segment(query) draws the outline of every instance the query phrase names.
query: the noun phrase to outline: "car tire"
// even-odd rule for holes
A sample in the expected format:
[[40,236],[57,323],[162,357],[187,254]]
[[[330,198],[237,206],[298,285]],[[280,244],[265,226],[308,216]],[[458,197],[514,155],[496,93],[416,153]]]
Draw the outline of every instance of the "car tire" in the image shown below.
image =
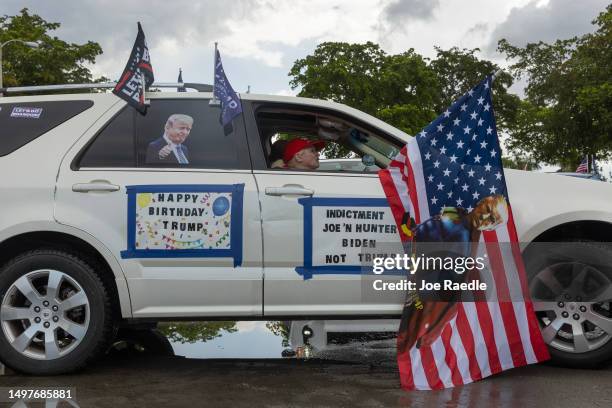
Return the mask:
[[107,348],[116,331],[109,294],[102,281],[84,257],[53,249],[37,249],[21,254],[4,265],[0,271],[0,361],[12,369],[21,373],[37,375],[52,375],[66,373],[81,369]]
[[554,243],[534,243],[527,248],[524,254],[525,265],[528,277],[530,293],[543,336],[551,355],[552,363],[566,367],[583,368],[596,368],[612,358],[612,246],[602,243],[577,241]]

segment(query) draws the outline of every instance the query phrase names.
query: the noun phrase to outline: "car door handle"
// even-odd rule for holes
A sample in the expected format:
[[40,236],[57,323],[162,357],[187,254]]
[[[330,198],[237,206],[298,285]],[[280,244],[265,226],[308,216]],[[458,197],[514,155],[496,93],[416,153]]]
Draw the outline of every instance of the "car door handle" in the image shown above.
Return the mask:
[[276,196],[292,195],[299,196],[310,196],[314,195],[314,190],[305,188],[300,186],[285,186],[281,187],[265,187],[265,195]]
[[101,183],[102,182],[94,183],[77,183],[72,186],[72,192],[79,192],[83,193],[90,192],[114,192],[120,190],[120,186],[112,184],[107,182]]

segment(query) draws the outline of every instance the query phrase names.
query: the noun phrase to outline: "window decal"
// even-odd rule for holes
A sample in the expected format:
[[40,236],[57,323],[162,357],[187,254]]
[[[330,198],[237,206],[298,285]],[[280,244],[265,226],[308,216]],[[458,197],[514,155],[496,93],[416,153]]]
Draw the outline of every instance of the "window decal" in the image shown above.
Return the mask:
[[39,119],[44,109],[39,107],[34,108],[30,107],[14,107],[11,112],[10,117],[15,118],[28,118]]

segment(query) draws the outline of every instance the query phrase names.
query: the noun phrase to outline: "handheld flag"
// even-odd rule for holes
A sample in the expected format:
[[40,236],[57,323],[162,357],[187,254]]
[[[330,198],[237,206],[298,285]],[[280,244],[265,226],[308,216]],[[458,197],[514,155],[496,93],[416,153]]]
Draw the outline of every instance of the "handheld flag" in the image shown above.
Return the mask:
[[[179,69],[179,73],[177,81],[179,83],[183,83],[182,73],[182,69],[180,67]],[[186,92],[186,88],[183,86],[181,86],[177,88],[177,92]]]
[[226,134],[231,131],[231,121],[237,116],[242,113],[242,108],[240,100],[237,94],[233,89],[226,76],[223,68],[219,51],[215,47],[215,63],[214,86],[214,97],[218,99],[221,105],[220,123],[223,125],[226,130]]
[[575,172],[580,173],[587,173],[588,171],[588,155],[584,157],[584,158],[581,162],[577,168]]
[[123,99],[142,114],[146,114],[146,108],[144,94],[154,81],[154,76],[149,53],[144,34],[140,22],[138,22],[138,33],[129,58],[120,80],[115,87],[112,92],[116,95]]
[[[402,388],[407,389],[441,389],[469,383],[510,368],[543,361],[549,358],[528,293],[525,274],[506,186],[491,97],[492,75],[463,96],[407,143],[386,169],[380,171],[379,176],[403,241],[413,248],[423,242],[462,244],[463,256],[471,254],[481,245],[487,264],[483,271],[473,268],[462,274],[451,271],[452,279],[465,280],[479,276],[488,282],[496,299],[478,297],[433,301],[419,298],[419,292],[409,291],[404,307],[398,337],[398,364]],[[406,220],[414,216],[414,225]]]

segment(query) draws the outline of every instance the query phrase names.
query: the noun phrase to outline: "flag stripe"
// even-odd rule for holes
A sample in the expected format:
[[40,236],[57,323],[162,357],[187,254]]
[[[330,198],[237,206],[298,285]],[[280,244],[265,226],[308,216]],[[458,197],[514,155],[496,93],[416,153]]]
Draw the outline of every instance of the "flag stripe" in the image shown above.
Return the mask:
[[[411,390],[415,389],[412,369],[411,365],[410,352],[403,352],[398,354],[398,367],[400,374],[401,387],[407,390]],[[399,348],[399,344],[403,343],[403,335],[400,333],[397,338],[397,343]]]
[[413,380],[416,389],[424,390],[422,389],[431,389],[430,384],[425,372],[422,362],[422,359],[419,348],[413,347],[408,352],[410,359],[411,366],[413,374]]
[[451,372],[451,379],[453,385],[460,385],[464,383],[457,360],[457,356],[451,340],[453,333],[453,324],[451,323],[444,328],[442,332],[441,337],[445,353],[445,361],[447,366]]
[[467,317],[465,307],[469,304],[465,303],[458,306],[457,323],[457,327],[463,348],[465,351],[466,356],[475,357],[468,360],[470,376],[475,381],[479,380],[483,378],[482,367],[488,367],[488,362],[479,354],[477,355],[475,351],[476,349],[474,337],[475,337],[475,331],[471,328]]
[[[488,358],[488,370],[482,370],[486,377],[493,373],[501,372],[501,365],[499,357],[497,345],[495,341],[495,337],[493,323],[487,303],[489,302],[476,302],[474,304],[476,311],[474,326],[472,328],[478,327],[477,332],[482,338],[482,343],[485,346]],[[485,351],[477,348],[476,353],[478,355],[480,351]],[[470,310],[467,307],[466,310]]]
[[454,386],[453,379],[453,374],[448,364],[447,359],[447,350],[443,341],[442,337],[440,335],[431,345],[431,349],[439,375],[440,380],[443,384],[443,388],[448,388]]
[[[459,333],[459,325],[460,315],[464,313],[461,305],[457,306],[461,311],[458,310],[457,316],[450,323],[451,331],[450,344],[455,353],[456,357],[457,367],[462,379],[463,384],[467,384],[472,382],[474,377],[480,378],[480,373],[477,364],[473,367],[478,371],[475,372],[476,376],[473,376],[471,372],[472,366],[471,368],[470,362],[474,359],[470,359],[467,354],[468,347],[462,343]],[[472,337],[471,348],[473,351],[473,339]]]
[[423,173],[420,150],[415,138],[411,139],[407,144],[408,157],[409,159],[406,163],[410,172],[409,177],[409,186],[414,192],[411,198],[418,208],[419,218],[415,217],[416,222],[420,223],[430,217],[430,214],[426,196],[421,197],[419,201],[419,191],[424,195],[426,191],[425,184],[425,179]]
[[[524,352],[520,339],[519,331],[511,300],[510,292],[507,283],[507,272],[505,268],[501,252],[500,245],[505,245],[497,240],[497,231],[488,231],[483,234],[487,247],[487,253],[489,256],[490,266],[493,272],[497,287],[498,302],[488,302],[490,307],[493,311],[491,314],[495,322],[500,316],[504,325],[494,325],[494,328],[498,345],[503,347],[500,349],[502,367],[505,369],[526,364]],[[511,355],[512,363],[508,358],[508,351]],[[509,345],[509,350],[504,346]]]
[[424,372],[426,379],[430,389],[440,389],[445,388],[443,384],[440,377],[433,353],[430,347],[422,347],[418,349],[420,356],[420,360],[418,364],[422,363],[422,368]]

